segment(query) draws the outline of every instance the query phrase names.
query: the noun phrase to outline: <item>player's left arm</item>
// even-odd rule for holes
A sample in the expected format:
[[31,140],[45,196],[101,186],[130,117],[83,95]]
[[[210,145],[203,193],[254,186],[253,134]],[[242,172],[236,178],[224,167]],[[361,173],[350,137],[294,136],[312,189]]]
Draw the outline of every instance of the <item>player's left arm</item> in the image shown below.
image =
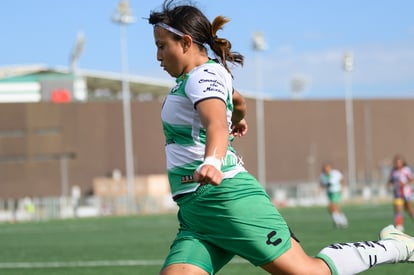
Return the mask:
[[346,187],[347,184],[346,183],[344,178],[342,174],[341,175],[340,183],[341,185],[341,193],[344,194]]
[[414,181],[414,179],[412,171],[410,167],[407,167],[407,176],[406,174],[407,178],[407,182],[408,184],[412,184]]
[[232,128],[231,126],[233,136],[237,137],[241,137],[245,135],[247,133],[248,127],[247,123],[245,118],[247,110],[247,107],[245,99],[237,90],[233,89],[233,109],[231,121],[232,121]]

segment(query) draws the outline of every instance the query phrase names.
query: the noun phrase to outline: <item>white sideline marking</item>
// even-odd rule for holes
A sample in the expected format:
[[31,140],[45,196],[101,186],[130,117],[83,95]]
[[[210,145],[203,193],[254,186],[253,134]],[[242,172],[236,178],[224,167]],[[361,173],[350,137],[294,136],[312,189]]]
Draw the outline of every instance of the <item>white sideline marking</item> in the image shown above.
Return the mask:
[[[115,260],[113,261],[84,261],[62,262],[4,262],[0,262],[0,269],[19,269],[42,268],[57,268],[80,267],[93,267],[116,266],[159,266],[163,264],[164,260]],[[234,259],[229,263],[248,263],[246,260],[240,259]]]
[[112,266],[143,266],[162,265],[164,261],[160,260],[115,260],[113,261],[84,261],[62,262],[18,262],[0,263],[0,269],[26,268],[51,268],[72,267],[89,267]]

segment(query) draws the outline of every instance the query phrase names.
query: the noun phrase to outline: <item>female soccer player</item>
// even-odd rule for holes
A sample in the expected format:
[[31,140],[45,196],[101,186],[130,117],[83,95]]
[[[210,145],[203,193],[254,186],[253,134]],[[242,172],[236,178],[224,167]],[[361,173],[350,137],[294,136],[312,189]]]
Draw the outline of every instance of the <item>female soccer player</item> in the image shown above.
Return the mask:
[[404,158],[400,155],[395,155],[393,162],[393,168],[391,171],[389,180],[388,184],[392,186],[393,190],[394,198],[394,224],[396,228],[402,231],[404,230],[403,219],[403,210],[405,209],[412,219],[414,219],[414,211],[411,204],[412,196],[412,188],[411,184],[413,181],[413,176],[412,172],[410,168],[407,164]]
[[[231,44],[227,39],[218,37],[217,33],[229,20],[221,16],[216,17],[211,24],[203,13],[192,4],[175,4],[173,0],[165,0],[161,11],[150,12],[149,23],[154,26],[154,37],[157,50],[157,59],[164,70],[176,79],[176,85],[166,98],[161,111],[161,119],[166,142],[165,146],[168,176],[173,197],[179,207],[178,217],[179,229],[161,271],[161,275],[200,275],[215,274],[237,254],[272,274],[355,274],[379,264],[409,261],[414,251],[414,240],[390,226],[381,231],[381,241],[372,241],[335,244],[324,248],[316,257],[309,257],[304,251],[258,181],[246,171],[231,145],[232,136],[245,134],[247,125],[244,119],[245,111],[242,96],[233,90],[232,77],[228,63],[243,64],[243,56],[231,50]],[[214,59],[209,58],[208,51],[215,55]]]
[[335,225],[338,228],[344,228],[348,227],[348,221],[345,214],[341,210],[339,204],[341,200],[342,191],[344,183],[344,179],[342,174],[338,169],[333,169],[331,164],[328,163],[323,165],[321,174],[320,175],[320,183],[322,187],[326,189],[327,196],[329,201],[329,204],[328,208]]

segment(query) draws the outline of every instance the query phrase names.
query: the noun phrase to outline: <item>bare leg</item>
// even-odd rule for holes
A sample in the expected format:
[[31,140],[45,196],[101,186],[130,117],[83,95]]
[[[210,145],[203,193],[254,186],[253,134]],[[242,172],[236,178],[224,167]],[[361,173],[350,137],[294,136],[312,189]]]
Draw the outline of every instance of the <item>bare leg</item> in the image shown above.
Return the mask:
[[291,239],[292,247],[285,253],[281,256],[270,263],[262,266],[262,268],[272,274],[278,274],[282,275],[286,274],[293,275],[297,274],[298,275],[330,275],[331,273],[329,268],[323,260],[311,257],[306,254],[300,245],[293,239]]
[[336,227],[339,228],[345,228],[348,226],[348,222],[346,217],[344,213],[341,210],[338,204],[336,203],[331,202],[328,208]]
[[166,267],[161,271],[160,275],[208,275],[208,273],[202,269],[196,266],[189,264],[173,264]]
[[405,201],[405,209],[408,213],[413,220],[414,218],[414,211],[412,205],[410,201]]
[[403,230],[403,204],[402,200],[395,200],[394,203],[394,224],[399,230]]

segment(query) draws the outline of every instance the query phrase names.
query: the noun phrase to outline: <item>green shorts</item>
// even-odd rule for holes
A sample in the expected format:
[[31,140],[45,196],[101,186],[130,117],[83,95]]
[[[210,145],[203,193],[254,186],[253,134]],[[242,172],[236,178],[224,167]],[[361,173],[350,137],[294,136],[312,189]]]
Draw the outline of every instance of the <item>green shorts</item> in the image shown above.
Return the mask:
[[328,198],[331,203],[339,203],[341,199],[341,192],[328,192]]
[[177,200],[180,209],[178,215],[180,226],[177,236],[170,248],[170,252],[163,267],[176,263],[187,263],[200,267],[210,274],[216,273],[237,254],[257,266],[267,264],[286,252],[291,246],[291,234],[286,222],[272,203],[260,183],[248,173],[240,173],[233,178],[226,179],[218,186],[206,185],[202,186],[195,192],[187,195]]

